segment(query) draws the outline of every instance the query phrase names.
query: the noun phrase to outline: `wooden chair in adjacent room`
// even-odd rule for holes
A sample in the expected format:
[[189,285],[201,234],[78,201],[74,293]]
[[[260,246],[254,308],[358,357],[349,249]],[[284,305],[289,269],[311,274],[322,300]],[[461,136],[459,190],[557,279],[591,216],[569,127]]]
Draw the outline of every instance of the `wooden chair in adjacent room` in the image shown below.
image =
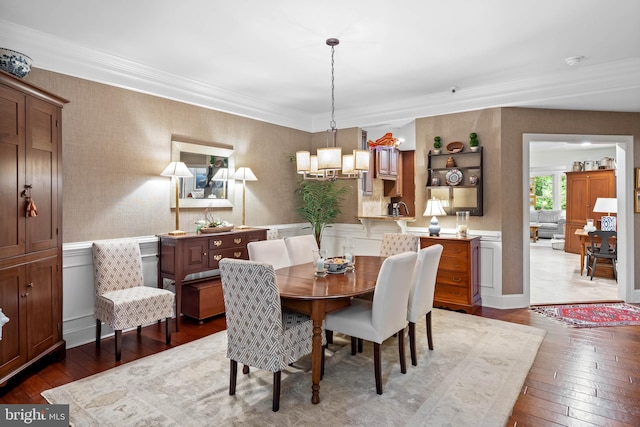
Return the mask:
[[[303,356],[312,352],[313,323],[307,315],[282,310],[277,279],[272,265],[252,261],[223,258],[219,263],[225,305],[228,340],[227,349],[227,356],[230,360],[230,378],[229,395],[236,395],[237,363],[273,372],[273,387],[272,408],[274,412],[279,410],[281,377],[281,371]],[[246,368],[243,373],[249,373]],[[324,356],[322,363],[324,369]]]
[[140,335],[142,325],[165,319],[166,323],[166,343],[171,344],[170,320],[174,315],[174,307],[175,295],[170,291],[144,285],[142,259],[138,241],[134,239],[120,239],[93,243],[92,248],[94,271],[95,297],[94,312],[96,320],[96,346],[100,347],[101,331],[101,325],[103,321],[115,331],[115,361],[121,361],[121,354],[122,330],[135,327]]
[[[617,281],[617,252],[616,247],[617,231],[607,231],[597,230],[588,233],[590,240],[590,246],[587,247],[587,275],[591,270],[591,280],[593,280],[594,275],[598,259],[605,259],[610,260],[615,280]],[[600,244],[596,243],[600,239]]]
[[406,252],[388,257],[383,263],[379,272],[372,301],[360,299],[353,299],[351,305],[344,309],[326,314],[325,325],[328,330],[351,336],[352,355],[356,353],[356,339],[362,339],[374,342],[374,370],[377,395],[383,393],[381,368],[381,353],[380,346],[388,338],[397,333],[401,373],[406,374],[406,367],[404,337],[404,329],[407,324],[407,310],[409,293],[412,285],[412,278],[417,256],[417,252]]
[[433,350],[432,327],[431,317],[433,306],[436,278],[440,260],[443,249],[442,245],[436,244],[420,250],[417,257],[415,268],[413,273],[412,286],[408,297],[407,320],[409,323],[409,335],[411,359],[413,366],[417,366],[417,359],[415,325],[423,316],[426,321],[426,331],[429,350]]
[[271,264],[275,270],[293,265],[289,257],[286,245],[283,239],[276,239],[274,240],[270,240],[252,241],[247,244],[248,253],[250,261],[262,262]]

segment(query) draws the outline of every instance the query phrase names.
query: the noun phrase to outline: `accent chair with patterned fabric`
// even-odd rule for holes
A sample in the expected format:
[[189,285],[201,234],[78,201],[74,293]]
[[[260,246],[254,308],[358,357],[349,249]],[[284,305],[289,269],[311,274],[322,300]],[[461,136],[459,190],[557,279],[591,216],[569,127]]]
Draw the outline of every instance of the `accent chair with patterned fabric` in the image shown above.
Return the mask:
[[142,259],[138,241],[134,239],[119,239],[92,243],[92,248],[94,271],[95,294],[94,315],[96,319],[96,346],[100,347],[101,331],[101,324],[105,321],[115,332],[115,353],[116,361],[121,360],[121,352],[122,330],[136,327],[139,335],[141,331],[141,326],[165,319],[166,323],[166,343],[171,344],[170,320],[174,315],[174,307],[175,295],[167,290],[144,286]]
[[429,350],[433,350],[431,314],[432,313],[437,272],[443,248],[439,243],[422,249],[418,253],[416,263],[413,274],[411,290],[409,294],[407,314],[407,320],[409,323],[409,333],[411,360],[413,366],[417,366],[416,341],[415,326],[418,320],[424,317],[426,322],[426,331]]
[[380,251],[380,256],[389,256],[405,252],[418,252],[419,248],[419,236],[410,234],[392,233],[384,233]]
[[230,378],[229,395],[236,395],[237,363],[273,372],[273,389],[272,408],[274,412],[279,410],[281,370],[312,351],[313,323],[308,316],[282,310],[276,276],[272,264],[224,258],[219,262],[226,314],[228,343],[227,348],[227,356],[230,360]]

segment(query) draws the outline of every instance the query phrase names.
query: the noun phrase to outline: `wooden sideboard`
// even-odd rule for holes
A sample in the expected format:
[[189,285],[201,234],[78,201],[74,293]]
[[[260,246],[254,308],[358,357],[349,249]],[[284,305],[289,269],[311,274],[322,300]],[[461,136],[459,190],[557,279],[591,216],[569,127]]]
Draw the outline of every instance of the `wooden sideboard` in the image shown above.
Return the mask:
[[180,316],[182,312],[182,286],[190,282],[188,275],[212,271],[217,274],[219,260],[223,258],[248,259],[247,243],[253,241],[266,240],[267,229],[249,228],[245,229],[235,229],[231,231],[213,234],[201,234],[189,233],[179,236],[164,234],[158,235],[158,252],[159,256],[158,269],[158,288],[164,287],[164,279],[172,280],[175,284],[176,304],[176,330],[179,330]]
[[442,307],[457,311],[462,311],[473,314],[481,308],[480,281],[480,237],[469,238],[420,236],[420,247],[422,248],[441,243],[443,250],[437,274],[434,301],[434,307]]

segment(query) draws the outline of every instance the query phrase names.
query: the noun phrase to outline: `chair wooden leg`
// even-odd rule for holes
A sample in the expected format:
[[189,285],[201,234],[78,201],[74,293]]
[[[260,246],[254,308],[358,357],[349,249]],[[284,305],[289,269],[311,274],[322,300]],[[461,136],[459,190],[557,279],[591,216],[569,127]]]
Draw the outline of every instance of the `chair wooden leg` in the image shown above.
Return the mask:
[[409,322],[409,338],[410,348],[411,362],[413,366],[417,366],[417,355],[416,351],[415,334],[415,323],[411,322]]
[[359,338],[358,341],[358,352],[361,353],[363,352],[363,339]]
[[432,317],[432,313],[431,311],[426,314],[426,329],[427,333],[428,345],[429,350],[433,350],[432,329],[432,320],[431,322]]
[[137,328],[137,334],[140,335],[141,333],[142,328],[141,325],[138,325]]
[[100,347],[101,333],[101,320],[97,319],[96,320],[96,347]]
[[594,274],[596,267],[597,263],[597,259],[595,256],[593,259],[593,263],[591,271],[591,276],[590,280],[593,280]]
[[351,355],[355,355],[356,353],[357,342],[357,338],[355,337],[351,337]]
[[230,360],[230,376],[229,391],[229,395],[235,395],[236,390],[237,370],[237,361],[233,360]]
[[116,361],[120,361],[121,359],[122,336],[122,330],[116,330],[115,333],[115,353]]
[[250,367],[247,365],[243,365],[243,374],[245,375],[249,374],[250,370]]
[[166,318],[166,343],[167,345],[171,344],[171,337],[170,322],[170,318]]
[[383,394],[382,381],[381,376],[381,357],[380,350],[381,344],[374,342],[374,371],[376,387],[376,393],[380,395]]
[[277,412],[279,409],[280,394],[281,378],[281,370],[273,373],[273,398],[272,408],[273,412]]
[[404,345],[404,329],[403,329],[398,332],[398,340],[399,356],[401,369],[401,373],[406,374],[407,371],[406,366],[405,343]]
[[326,340],[327,344],[333,344],[333,331],[327,330],[325,328],[325,332]]

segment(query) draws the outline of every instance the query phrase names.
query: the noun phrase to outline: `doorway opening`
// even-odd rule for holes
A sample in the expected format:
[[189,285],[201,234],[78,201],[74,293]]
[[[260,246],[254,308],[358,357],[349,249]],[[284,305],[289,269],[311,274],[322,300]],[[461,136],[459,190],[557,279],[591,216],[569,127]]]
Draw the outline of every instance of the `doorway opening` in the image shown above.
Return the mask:
[[[626,236],[631,228],[632,199],[625,184],[632,173],[633,139],[629,136],[525,134],[523,138],[523,186],[525,193],[523,227],[525,231],[523,238],[523,292],[531,304],[571,303],[610,300],[625,300],[631,295],[633,283],[633,241]],[[530,209],[534,208],[537,199],[530,194],[532,183],[531,176],[551,176],[551,189],[545,193],[545,207],[551,206],[555,209],[562,211],[561,178],[565,171],[570,171],[574,161],[597,160],[607,156],[615,158],[617,163],[615,171],[617,188],[619,249],[618,270],[618,281],[596,278],[592,281],[583,271],[580,275],[580,254],[564,252],[563,231],[549,239],[540,239],[533,243],[530,237]]]

